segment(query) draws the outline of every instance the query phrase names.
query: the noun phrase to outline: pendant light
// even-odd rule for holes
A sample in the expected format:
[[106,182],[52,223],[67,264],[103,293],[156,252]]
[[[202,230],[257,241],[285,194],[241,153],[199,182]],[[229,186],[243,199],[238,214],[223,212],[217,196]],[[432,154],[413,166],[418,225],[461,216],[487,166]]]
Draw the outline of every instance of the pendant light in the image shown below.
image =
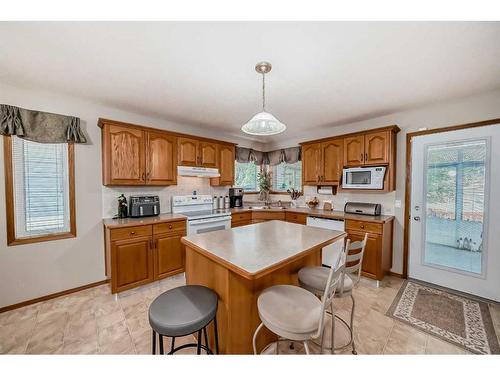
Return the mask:
[[270,113],[266,112],[265,107],[265,75],[271,71],[272,65],[268,62],[260,62],[255,67],[256,72],[262,75],[262,112],[258,113],[250,119],[247,123],[242,126],[242,131],[250,135],[267,136],[278,134],[286,130],[286,125],[282,123]]

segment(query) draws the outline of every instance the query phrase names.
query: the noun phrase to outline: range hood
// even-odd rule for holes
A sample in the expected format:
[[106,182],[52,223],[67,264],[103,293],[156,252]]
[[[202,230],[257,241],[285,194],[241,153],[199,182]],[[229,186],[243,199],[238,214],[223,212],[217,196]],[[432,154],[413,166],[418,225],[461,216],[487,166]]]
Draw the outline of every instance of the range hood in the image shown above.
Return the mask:
[[220,177],[219,169],[215,168],[194,167],[178,166],[177,168],[179,177],[180,176],[200,177],[205,178]]

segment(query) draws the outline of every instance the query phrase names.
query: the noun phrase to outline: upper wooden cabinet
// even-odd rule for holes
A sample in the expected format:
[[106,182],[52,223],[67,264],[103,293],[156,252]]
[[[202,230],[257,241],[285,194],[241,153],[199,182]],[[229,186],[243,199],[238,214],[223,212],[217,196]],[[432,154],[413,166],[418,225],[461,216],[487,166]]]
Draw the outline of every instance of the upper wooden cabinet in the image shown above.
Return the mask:
[[391,191],[395,189],[396,134],[400,129],[395,125],[364,132],[353,133],[320,140],[307,142],[302,144],[302,167],[303,185],[313,185],[317,186],[326,185],[341,185],[343,167],[350,167],[374,165],[387,165],[383,191]]
[[234,166],[235,144],[195,137],[191,137],[176,133],[105,119],[100,119],[98,124],[102,129],[102,141],[103,185],[110,186],[152,185],[163,186],[177,184],[177,165],[196,166],[221,169],[221,176],[213,184],[226,185],[232,185],[234,178]]
[[343,164],[343,142],[341,138],[328,141],[315,143],[302,146],[302,172],[304,185],[336,185],[339,183]]
[[344,138],[344,162],[346,166],[354,166],[380,164],[385,164],[389,163],[391,132],[392,131],[388,131],[373,132],[367,133],[367,134]]
[[319,183],[320,167],[322,159],[321,154],[321,143],[315,143],[302,146],[302,173],[303,185],[315,185]]
[[235,162],[235,145],[229,145],[221,144],[217,146],[218,153],[219,169],[220,177],[211,179],[211,185],[223,186],[232,185],[234,184]]
[[144,184],[146,180],[145,169],[145,149],[146,135],[144,131],[138,129],[122,126],[110,125],[103,127],[102,140],[103,174],[104,185],[135,185]]
[[146,181],[148,185],[166,185],[175,184],[177,179],[176,161],[177,149],[177,141],[176,137],[159,132],[153,132],[149,131],[147,134],[147,142],[146,151],[147,155],[146,164]]
[[178,139],[178,157],[179,165],[186,166],[197,166],[211,168],[216,168],[218,163],[217,152],[217,144],[212,142],[200,141],[193,138],[182,137]]

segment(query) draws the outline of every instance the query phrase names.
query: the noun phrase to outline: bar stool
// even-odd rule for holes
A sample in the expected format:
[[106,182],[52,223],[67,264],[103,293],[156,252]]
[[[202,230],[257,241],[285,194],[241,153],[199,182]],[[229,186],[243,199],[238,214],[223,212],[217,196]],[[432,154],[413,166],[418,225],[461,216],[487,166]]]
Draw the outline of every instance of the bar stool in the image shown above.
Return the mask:
[[253,339],[253,352],[257,355],[256,338],[263,325],[278,336],[277,347],[281,338],[292,341],[299,341],[303,343],[306,354],[310,354],[308,341],[321,338],[321,354],[323,351],[325,319],[325,314],[328,304],[333,308],[332,302],[343,272],[345,258],[339,258],[336,267],[332,267],[328,275],[321,301],[312,293],[299,287],[291,285],[276,285],[266,289],[258,297],[257,306],[261,323],[254,332]]
[[[149,308],[149,321],[152,328],[152,354],[156,354],[156,334],[159,334],[159,344],[160,354],[164,354],[163,340],[163,336],[172,337],[171,350],[166,354],[172,354],[182,349],[190,347],[197,347],[197,354],[200,354],[202,348],[208,354],[214,354],[209,347],[206,328],[209,323],[213,321],[214,325],[216,354],[219,354],[218,336],[216,315],[217,311],[218,299],[217,294],[212,290],[206,287],[198,285],[186,285],[169,290],[158,296],[151,304]],[[192,334],[198,332],[197,344],[192,343],[183,345],[175,348],[175,338]],[[202,344],[202,330],[204,335],[205,345]]]
[[[350,242],[348,239],[343,252],[345,259],[345,265],[341,279],[334,298],[350,297],[352,302],[350,318],[350,324],[340,317],[335,315],[333,309],[331,313],[332,317],[332,332],[335,325],[333,316],[342,322],[350,332],[350,341],[342,347],[334,348],[332,338],[332,351],[342,349],[352,344],[352,353],[357,355],[353,334],[353,324],[355,305],[354,297],[352,292],[359,282],[361,275],[361,269],[363,257],[368,237],[368,234],[365,234],[363,241]],[[318,296],[323,296],[325,286],[327,283],[329,272],[329,267],[305,267],[299,270],[298,276],[300,286]]]

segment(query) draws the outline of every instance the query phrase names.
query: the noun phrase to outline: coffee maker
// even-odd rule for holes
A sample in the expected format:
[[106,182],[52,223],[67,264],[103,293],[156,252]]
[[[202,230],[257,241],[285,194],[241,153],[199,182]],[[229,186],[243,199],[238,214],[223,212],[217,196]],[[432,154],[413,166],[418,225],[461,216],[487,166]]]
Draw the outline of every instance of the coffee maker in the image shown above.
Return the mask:
[[230,188],[229,190],[230,208],[234,208],[243,207],[243,196],[244,192],[242,188]]

